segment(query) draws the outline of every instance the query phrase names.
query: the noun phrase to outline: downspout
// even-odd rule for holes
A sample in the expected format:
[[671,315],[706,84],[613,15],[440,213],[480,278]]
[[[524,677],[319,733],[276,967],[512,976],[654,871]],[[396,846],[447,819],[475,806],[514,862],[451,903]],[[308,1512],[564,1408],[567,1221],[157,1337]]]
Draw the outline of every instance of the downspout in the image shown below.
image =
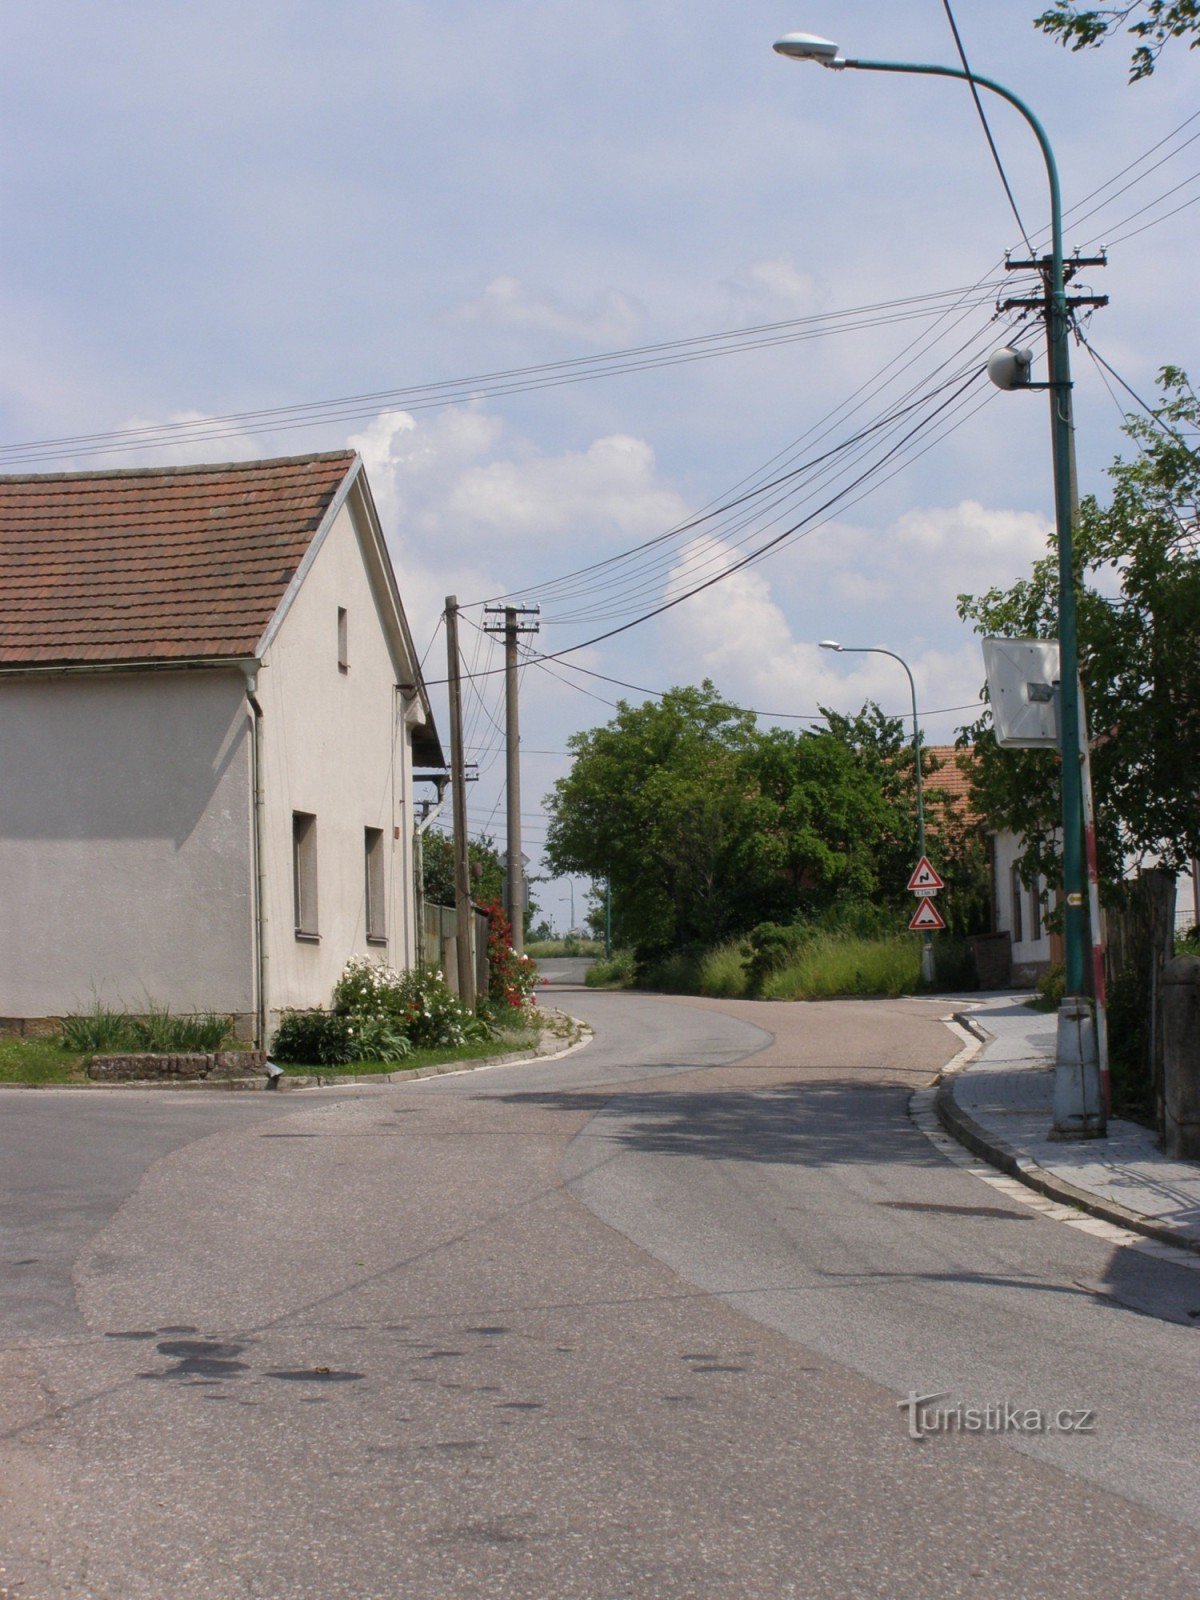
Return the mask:
[[253,716],[252,767],[253,809],[252,847],[255,888],[255,905],[254,922],[256,977],[256,1046],[265,1051],[268,1047],[267,969],[268,963],[266,877],[264,842],[265,830],[265,800],[263,782],[262,707],[256,696],[257,684],[257,668],[248,668],[246,672],[246,694]]

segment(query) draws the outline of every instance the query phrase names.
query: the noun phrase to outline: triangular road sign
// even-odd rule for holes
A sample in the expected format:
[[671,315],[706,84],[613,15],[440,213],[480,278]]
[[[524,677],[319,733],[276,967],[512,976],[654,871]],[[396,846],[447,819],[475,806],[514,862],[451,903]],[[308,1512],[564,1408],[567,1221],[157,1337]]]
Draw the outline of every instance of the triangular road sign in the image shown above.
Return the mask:
[[944,882],[930,862],[927,856],[922,856],[907,885],[908,890],[923,895],[934,894],[944,886]]
[[909,924],[910,931],[931,931],[945,929],[945,924],[932,899],[923,896]]

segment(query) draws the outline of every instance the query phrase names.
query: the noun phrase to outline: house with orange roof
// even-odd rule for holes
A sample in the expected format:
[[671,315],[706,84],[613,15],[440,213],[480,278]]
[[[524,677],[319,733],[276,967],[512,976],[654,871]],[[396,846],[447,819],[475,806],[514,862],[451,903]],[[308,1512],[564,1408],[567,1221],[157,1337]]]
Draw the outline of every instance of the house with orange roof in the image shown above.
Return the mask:
[[417,957],[412,837],[414,765],[440,769],[444,760],[391,561],[360,458],[343,452],[218,465],[0,478],[0,1020],[22,1030],[98,1003],[116,1009],[230,1012],[244,1035],[265,1044],[280,1009],[322,1004],[349,956],[372,952],[403,968]]

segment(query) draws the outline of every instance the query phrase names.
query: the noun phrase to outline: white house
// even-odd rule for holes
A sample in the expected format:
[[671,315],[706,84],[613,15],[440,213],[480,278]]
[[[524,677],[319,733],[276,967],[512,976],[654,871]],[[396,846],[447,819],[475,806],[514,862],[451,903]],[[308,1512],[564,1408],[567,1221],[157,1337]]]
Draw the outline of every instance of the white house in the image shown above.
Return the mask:
[[25,1028],[89,1005],[233,1013],[242,1032],[262,1040],[281,1008],[325,1003],[347,957],[367,951],[408,966],[416,951],[412,862],[412,766],[445,766],[413,645],[362,462],[350,452],[234,464],[0,479],[0,1021]]

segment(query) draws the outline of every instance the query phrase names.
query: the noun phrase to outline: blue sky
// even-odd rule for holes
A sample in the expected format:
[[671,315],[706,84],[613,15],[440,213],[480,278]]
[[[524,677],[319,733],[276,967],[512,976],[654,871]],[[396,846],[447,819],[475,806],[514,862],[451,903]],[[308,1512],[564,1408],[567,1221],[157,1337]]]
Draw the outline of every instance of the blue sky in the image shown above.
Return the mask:
[[[954,48],[940,0],[726,4],[599,0],[585,9],[552,0],[232,5],[48,1],[5,11],[1,56],[0,443],[9,444],[384,390],[859,307],[978,284],[1020,238],[965,85],[821,69],[779,59],[769,47],[779,33],[802,28],[836,38],[850,55],[952,62]],[[906,378],[825,436],[832,446],[930,374],[959,340],[930,318],[507,398],[267,433],[246,422],[224,439],[94,458],[70,453],[33,464],[38,471],[360,446],[381,506],[415,634],[425,644],[447,591],[469,601],[513,589],[535,601],[550,578],[659,534],[719,498],[824,419],[893,359]],[[956,428],[808,534],[656,620],[574,658],[595,670],[657,688],[710,675],[730,698],[770,710],[854,709],[869,695],[897,712],[907,703],[903,674],[883,658],[817,652],[818,637],[891,647],[912,662],[931,738],[950,739],[982,677],[978,645],[954,615],[956,593],[1013,581],[1040,547],[1051,505],[1045,399],[974,391],[951,415]],[[1175,50],[1149,81],[1129,87],[1124,44],[1073,57],[1032,29],[1033,4],[960,0],[955,12],[974,67],[1023,93],[1047,126],[1072,208],[1200,110],[1200,57]],[[1085,277],[1112,301],[1089,328],[1097,349],[1143,395],[1165,361],[1196,367],[1193,285],[1200,206],[1163,215],[1200,194],[1198,120],[1087,207],[1067,245],[1114,241],[1109,268]],[[567,734],[609,716],[609,708],[536,668],[522,689],[530,854],[537,858],[540,798],[561,770]],[[1075,353],[1081,487],[1095,490],[1120,442],[1118,413],[1085,351]],[[1030,130],[994,98],[987,109],[1027,230],[1045,226],[1045,179]],[[499,679],[485,678],[471,701],[471,740],[484,769],[470,808],[482,827],[499,799]],[[650,577],[643,597],[660,597],[683,562],[729,564],[729,532],[702,528]],[[543,646],[555,650],[602,630],[586,597],[548,610]],[[991,300],[983,293],[958,334],[986,340]],[[427,670],[441,677],[439,638]]]

